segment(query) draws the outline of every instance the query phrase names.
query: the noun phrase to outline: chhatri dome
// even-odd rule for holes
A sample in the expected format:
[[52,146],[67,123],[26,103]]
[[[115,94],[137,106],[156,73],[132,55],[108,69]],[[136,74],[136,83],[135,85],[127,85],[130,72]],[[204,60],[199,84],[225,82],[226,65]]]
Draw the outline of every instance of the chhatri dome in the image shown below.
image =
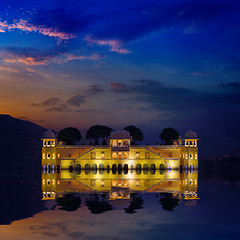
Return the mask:
[[197,133],[193,131],[191,130],[193,129],[189,130],[189,131],[185,133],[185,138],[188,139],[197,139]]
[[48,129],[48,130],[44,132],[43,137],[43,138],[47,138],[51,139],[56,138],[56,136],[54,132]]
[[111,132],[110,135],[110,139],[131,139],[130,133],[128,131],[124,130],[115,130]]

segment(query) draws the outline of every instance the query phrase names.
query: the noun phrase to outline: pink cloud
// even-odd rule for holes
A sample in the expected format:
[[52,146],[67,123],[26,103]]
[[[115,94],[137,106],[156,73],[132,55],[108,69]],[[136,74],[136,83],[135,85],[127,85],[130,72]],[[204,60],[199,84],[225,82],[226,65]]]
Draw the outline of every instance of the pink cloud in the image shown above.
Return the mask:
[[18,21],[15,20],[13,24],[8,24],[7,21],[1,22],[0,20],[0,32],[4,32],[16,29],[27,32],[37,32],[46,36],[58,38],[60,40],[65,40],[70,39],[75,37],[73,34],[61,32],[59,31],[55,28],[48,28],[44,26],[35,26],[27,22],[26,20],[21,19]]
[[[16,53],[12,53],[6,50],[3,50],[0,54],[1,58],[4,63],[14,64],[18,64],[18,63],[27,65],[28,67],[31,66],[35,66],[48,65],[50,61],[57,64],[60,64],[75,60],[86,60],[97,61],[103,58],[101,55],[97,54],[93,54],[89,56],[70,54],[61,54],[57,56],[45,55],[35,55],[37,56],[31,55],[24,55]],[[29,72],[33,72],[34,70],[27,68],[28,73]]]
[[89,36],[88,36],[83,39],[86,41],[90,44],[95,44],[101,46],[108,46],[110,51],[115,52],[122,54],[127,54],[131,53],[128,49],[124,48],[121,48],[122,43],[118,40],[114,40],[98,39],[94,39]]
[[115,91],[124,91],[128,90],[128,87],[124,84],[115,82],[111,82],[110,84],[111,88]]
[[191,72],[190,75],[202,77],[205,77],[215,75],[213,73],[207,72]]
[[11,54],[10,56],[10,54],[5,58],[3,58],[3,62],[8,63],[22,63],[27,65],[28,66],[46,65],[47,65],[51,57],[40,57],[24,56],[15,55]]

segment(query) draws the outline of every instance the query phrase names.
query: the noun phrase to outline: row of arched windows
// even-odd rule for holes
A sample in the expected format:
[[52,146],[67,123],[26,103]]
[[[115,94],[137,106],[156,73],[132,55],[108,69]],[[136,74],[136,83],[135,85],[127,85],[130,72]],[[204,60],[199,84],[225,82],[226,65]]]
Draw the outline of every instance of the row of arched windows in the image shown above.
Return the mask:
[[[142,164],[137,164],[135,168],[133,168],[133,165],[123,164],[113,164],[111,167],[108,163],[108,165],[100,164],[97,166],[97,164],[91,164],[93,165],[87,164],[86,163],[83,167],[81,164],[76,164],[76,169],[81,169],[81,168],[85,169],[94,170],[115,169],[123,169],[128,170],[130,167],[132,171],[133,169],[140,170],[156,170],[156,168],[157,168],[155,164],[149,164],[151,165],[146,164],[140,165]],[[164,169],[164,164],[160,164],[159,167],[159,169]]]

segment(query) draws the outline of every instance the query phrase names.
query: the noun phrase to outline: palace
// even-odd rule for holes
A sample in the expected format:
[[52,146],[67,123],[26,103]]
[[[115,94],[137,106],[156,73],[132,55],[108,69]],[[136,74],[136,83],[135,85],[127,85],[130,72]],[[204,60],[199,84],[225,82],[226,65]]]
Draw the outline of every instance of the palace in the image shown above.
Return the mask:
[[104,169],[116,171],[140,170],[147,170],[166,169],[170,171],[172,169],[181,171],[182,173],[183,169],[190,170],[198,169],[198,159],[197,134],[191,130],[185,134],[185,138],[182,143],[177,141],[172,144],[174,145],[139,145],[135,146],[131,145],[131,137],[128,131],[120,130],[112,131],[107,146],[88,146],[84,145],[74,146],[65,145],[61,142],[57,141],[55,133],[49,130],[44,133],[43,139],[42,156],[42,166],[43,170],[75,170],[79,170],[83,169],[88,170],[104,170]]

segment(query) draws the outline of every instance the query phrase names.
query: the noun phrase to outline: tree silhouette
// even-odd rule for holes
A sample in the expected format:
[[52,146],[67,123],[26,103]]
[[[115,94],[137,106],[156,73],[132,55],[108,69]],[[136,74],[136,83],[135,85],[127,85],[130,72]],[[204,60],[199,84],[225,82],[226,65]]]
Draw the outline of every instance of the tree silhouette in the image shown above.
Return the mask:
[[60,141],[64,142],[67,145],[73,145],[76,141],[80,141],[82,138],[82,136],[80,132],[77,128],[69,127],[67,128],[66,128],[60,131],[57,136],[57,140]]
[[124,130],[128,131],[132,137],[133,141],[133,142],[138,141],[142,141],[143,139],[143,134],[141,130],[135,126],[131,125],[126,127],[125,126]]
[[109,136],[111,131],[112,131],[112,129],[106,126],[98,125],[93,125],[95,126],[91,126],[87,131],[86,135],[86,139],[96,140],[95,141],[95,143],[98,143],[97,145],[99,144],[98,142],[99,138],[105,138]]
[[173,144],[173,140],[177,140],[179,138],[179,134],[175,129],[171,128],[165,128],[162,132],[159,137],[161,138],[161,140],[165,141],[166,146],[167,145],[171,145]]
[[141,196],[135,196],[137,195],[133,193],[132,195],[131,193],[131,201],[129,207],[124,209],[126,213],[131,214],[136,213],[136,210],[139,209],[143,208],[142,206],[144,202]]
[[70,211],[74,211],[78,209],[80,206],[81,208],[81,199],[80,197],[76,197],[72,194],[67,194],[63,196],[64,197],[57,198],[57,202],[59,206],[61,206],[60,210]]
[[104,212],[113,210],[112,206],[107,202],[103,200],[104,201],[100,200],[99,202],[99,198],[98,194],[94,194],[95,198],[89,199],[87,199],[85,203],[88,208],[91,212],[93,214],[100,214]]
[[161,193],[161,196],[163,196],[159,201],[162,206],[163,209],[169,211],[173,211],[175,207],[179,205],[180,200],[178,198],[174,198],[172,194],[173,193]]

